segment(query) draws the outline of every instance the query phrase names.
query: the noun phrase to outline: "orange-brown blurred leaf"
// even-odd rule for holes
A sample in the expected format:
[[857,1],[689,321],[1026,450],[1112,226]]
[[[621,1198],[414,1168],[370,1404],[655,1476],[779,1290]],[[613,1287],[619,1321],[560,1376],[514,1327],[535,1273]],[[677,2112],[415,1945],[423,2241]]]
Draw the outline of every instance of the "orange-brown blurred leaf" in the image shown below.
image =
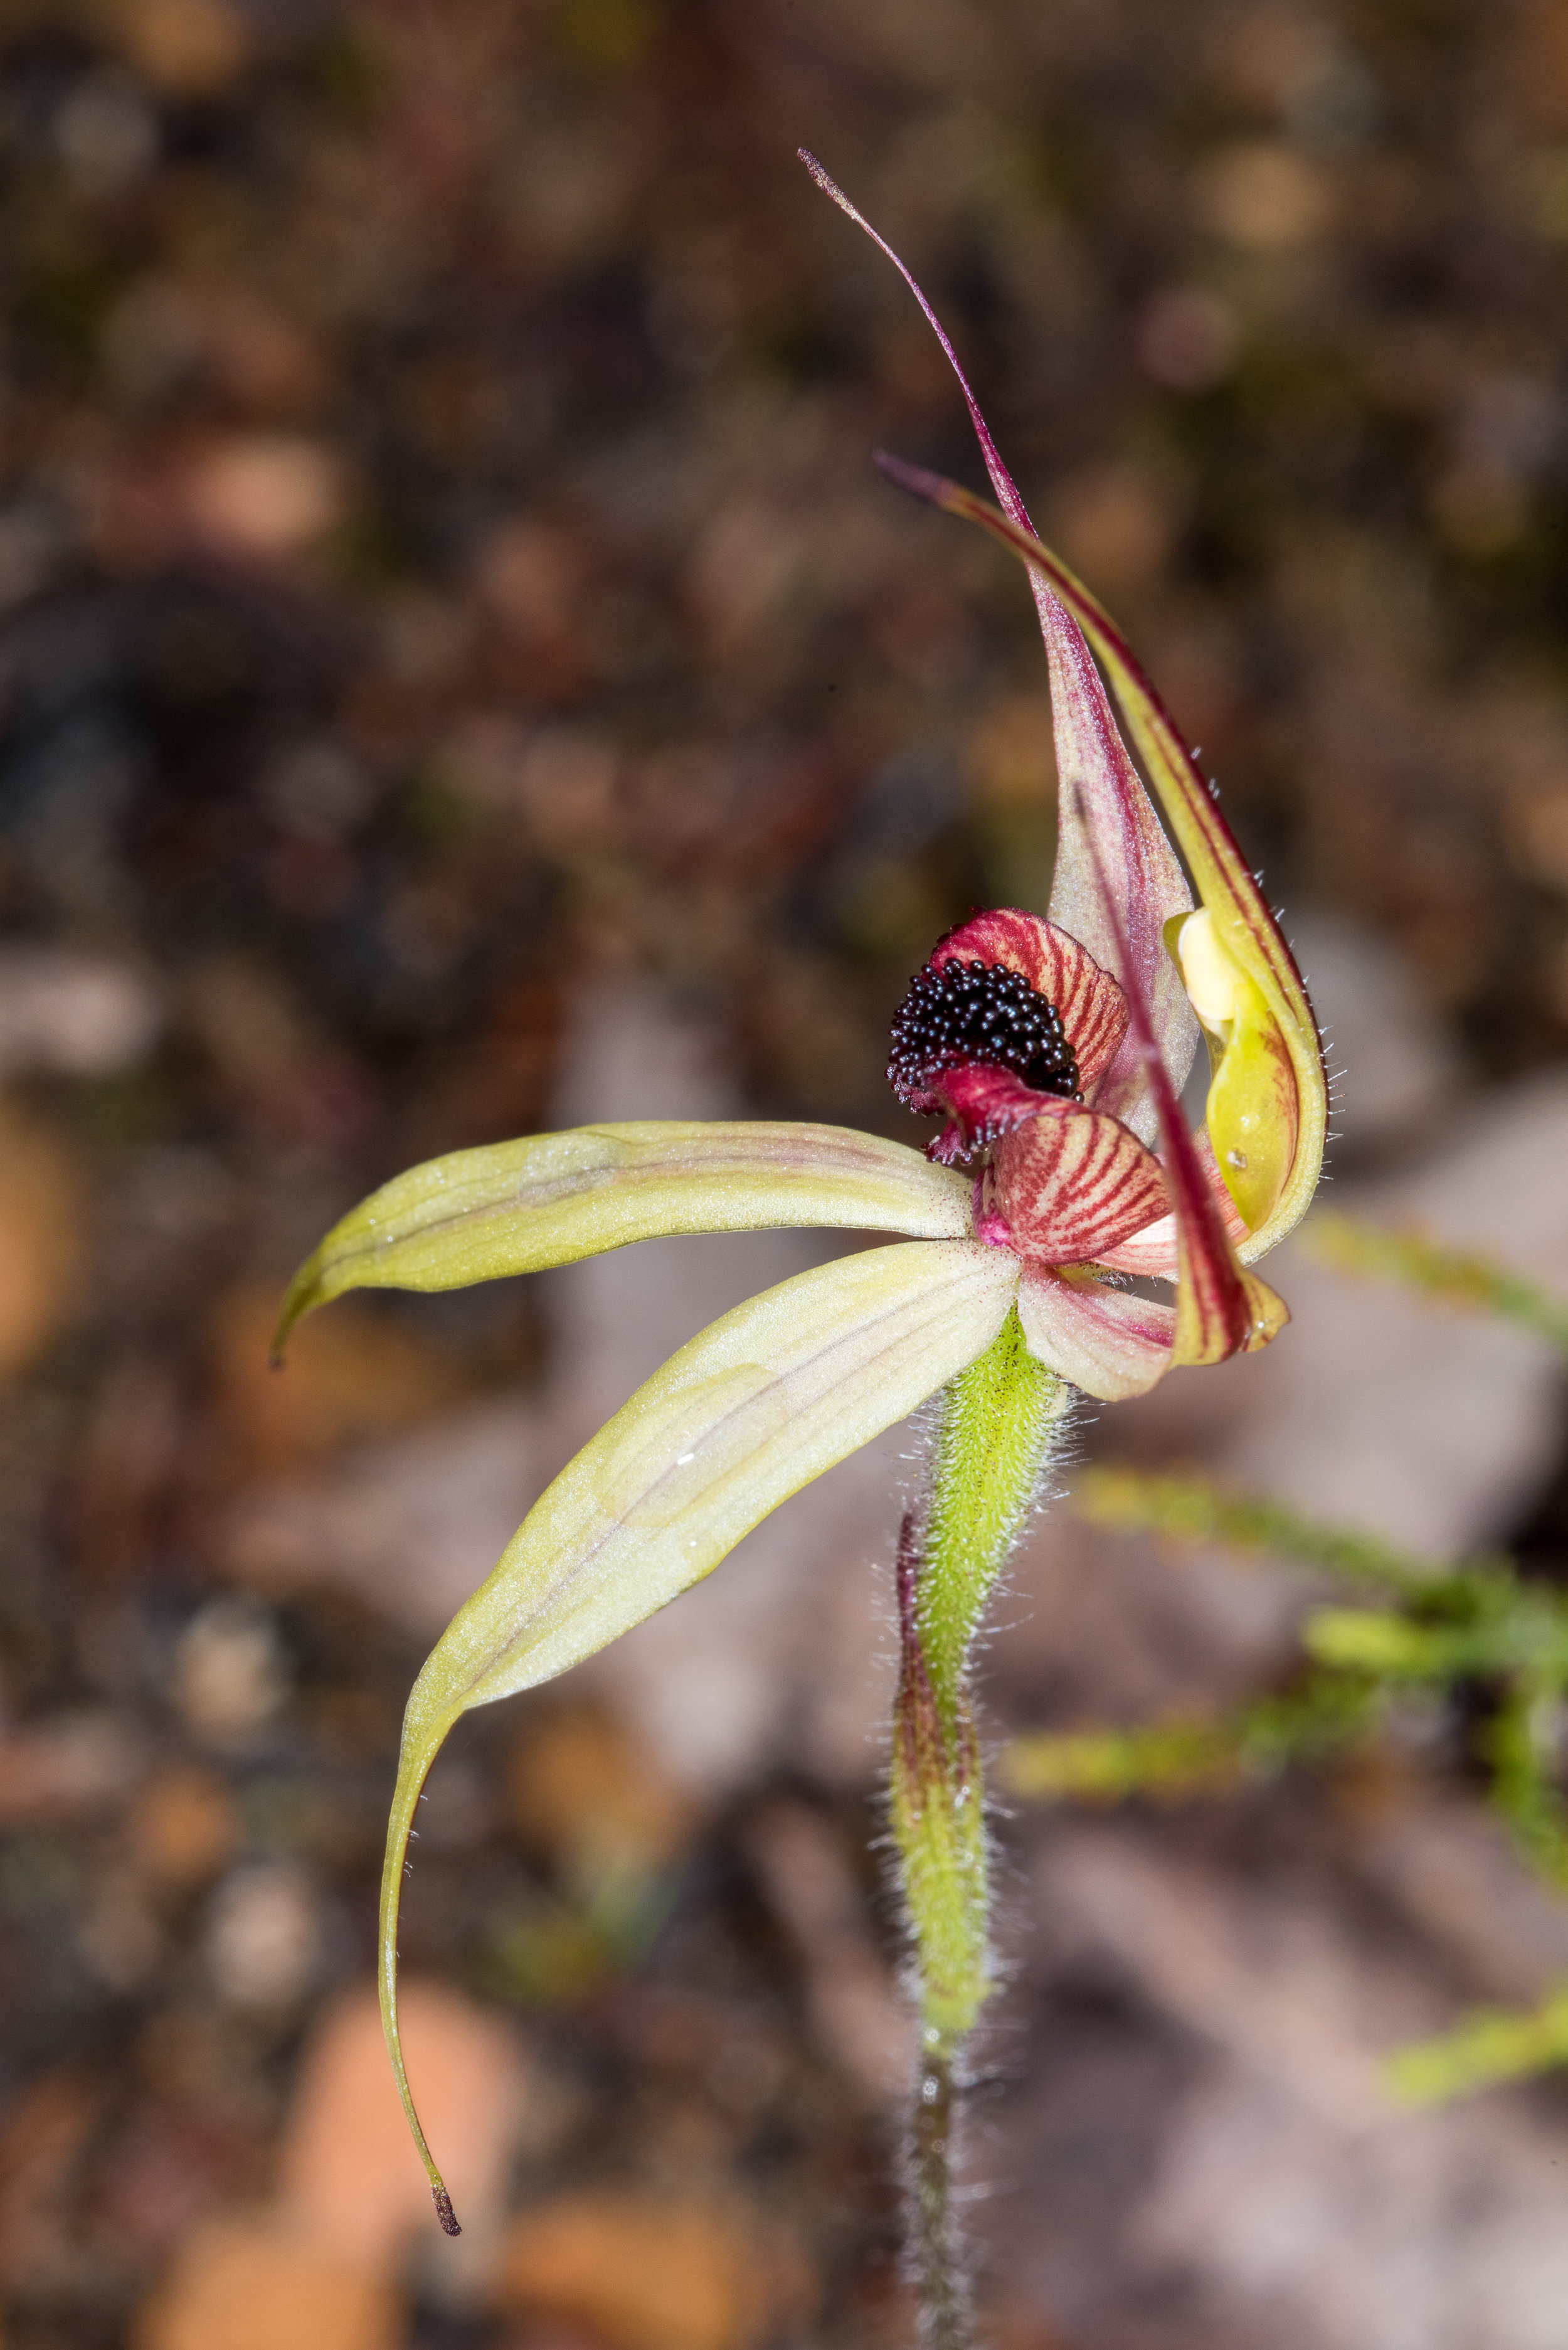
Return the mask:
[[742,2216],[704,2204],[672,2202],[625,2194],[598,2193],[566,2197],[522,2214],[508,2233],[500,2264],[497,2296],[509,2311],[579,2324],[608,2350],[742,2350],[769,2337],[783,2319],[802,2314],[803,2281],[797,2263],[767,2246]]

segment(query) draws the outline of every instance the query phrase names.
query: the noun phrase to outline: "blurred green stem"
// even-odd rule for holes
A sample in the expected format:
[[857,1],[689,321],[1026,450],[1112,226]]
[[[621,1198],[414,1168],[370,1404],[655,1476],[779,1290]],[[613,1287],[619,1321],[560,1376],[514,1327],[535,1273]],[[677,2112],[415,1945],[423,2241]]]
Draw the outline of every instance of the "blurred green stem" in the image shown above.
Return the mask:
[[968,2350],[971,2337],[965,2266],[953,2217],[952,2180],[963,2047],[992,1988],[989,1873],[982,1768],[975,1726],[970,1673],[972,1646],[996,1579],[1036,1493],[1073,1392],[1029,1354],[1015,1314],[990,1349],[943,1392],[925,1503],[905,1517],[898,1565],[901,1662],[893,1731],[889,1809],[910,1933],[919,2011],[921,2055],[909,2145],[909,2251],[919,2290],[923,2338],[931,2350]]
[[1321,1262],[1353,1275],[1392,1281],[1461,1309],[1487,1311],[1533,1331],[1558,1347],[1568,1352],[1568,1305],[1515,1271],[1477,1253],[1443,1246],[1415,1228],[1391,1229],[1341,1211],[1319,1209],[1302,1229],[1302,1244]]

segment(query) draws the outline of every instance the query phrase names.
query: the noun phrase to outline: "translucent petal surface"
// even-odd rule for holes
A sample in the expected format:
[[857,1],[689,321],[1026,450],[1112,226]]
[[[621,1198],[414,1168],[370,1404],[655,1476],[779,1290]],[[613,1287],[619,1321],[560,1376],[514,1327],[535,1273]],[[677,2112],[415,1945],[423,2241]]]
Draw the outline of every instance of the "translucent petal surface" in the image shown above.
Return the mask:
[[796,1123],[652,1121],[586,1128],[461,1151],[421,1165],[394,1179],[339,1222],[297,1274],[286,1300],[277,1344],[303,1315],[351,1289],[371,1285],[437,1291],[564,1263],[642,1240],[671,1234],[795,1226],[836,1227],[957,1239],[971,1232],[969,1184],[905,1146],[842,1128]]
[[1090,1396],[1106,1400],[1120,1400],[1148,1391],[1171,1364],[1176,1318],[1172,1307],[1106,1284],[1086,1275],[1064,1275],[1043,1272],[1026,1272],[1019,1286],[1018,1313],[1031,1353]]
[[1209,1091],[1205,1123],[1217,1149],[1224,1180],[1248,1230],[1265,1232],[1299,1157],[1299,1090],[1281,1028],[1259,988],[1250,978],[1237,987],[1234,1017]]
[[[1157,1043],[1179,1094],[1184,1085],[1197,1048],[1198,1026],[1182,980],[1165,946],[1164,924],[1192,907],[1187,881],[1117,733],[1103,686],[1078,625],[1035,574],[1031,575],[1049,660],[1059,787],[1058,845],[1050,906],[1051,920],[1081,941],[1101,965],[1142,995]],[[1096,1105],[1127,1121],[1147,1141],[1157,1129],[1136,1041],[1129,1034],[1096,1087]],[[1086,849],[1092,832],[1104,878],[1115,898],[1128,968],[1124,968]]]
[[467,1710],[554,1678],[650,1615],[710,1572],[752,1527],[790,1494],[913,1409],[992,1344],[1017,1290],[1018,1263],[1009,1253],[968,1240],[876,1248],[797,1276],[735,1309],[683,1347],[596,1436],[542,1496],[488,1580],[459,1613],[423,1668],[407,1710],[383,1885],[382,2006],[410,2119],[418,2132],[396,2043],[396,1928],[404,1858],[414,1808],[431,1762],[454,1721]]

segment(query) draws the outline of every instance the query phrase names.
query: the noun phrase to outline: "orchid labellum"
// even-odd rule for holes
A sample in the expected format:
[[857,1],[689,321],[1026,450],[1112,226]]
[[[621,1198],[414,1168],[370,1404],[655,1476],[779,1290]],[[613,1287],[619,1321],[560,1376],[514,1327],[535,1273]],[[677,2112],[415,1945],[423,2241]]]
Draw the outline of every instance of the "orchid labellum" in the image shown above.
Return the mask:
[[[926,2114],[947,2115],[952,2052],[989,1989],[978,1754],[966,1702],[967,1650],[992,1579],[1031,1503],[1070,1391],[1112,1400],[1145,1391],[1174,1366],[1210,1364],[1272,1338],[1286,1309],[1250,1267],[1303,1213],[1320,1170],[1325,1098],[1316,1031],[1291,953],[1176,729],[1105,612],[1038,540],[961,375],[1001,506],[885,460],[904,485],[990,529],[1028,564],[1049,660],[1060,793],[1059,849],[1047,916],[1011,909],[980,914],[940,941],[896,1014],[889,1079],[907,1107],[943,1121],[924,1151],[831,1126],[774,1123],[605,1125],[452,1154],[397,1178],[337,1224],[298,1274],[286,1299],[278,1344],[304,1314],[358,1286],[440,1290],[560,1264],[654,1236],[787,1226],[848,1228],[904,1237],[801,1274],[731,1312],[671,1357],[557,1477],[429,1658],[408,1706],[382,1890],[382,2007],[401,2093],[446,2225],[456,2226],[410,2100],[397,2036],[396,1932],[408,1838],[422,1784],[443,1740],[464,1711],[557,1677],[706,1576],[787,1495],[940,1393],[930,1491],[907,1521],[899,1570],[906,1643],[894,1760],[893,1819],[925,1991]],[[1190,1134],[1178,1107],[1201,1029],[1213,1066],[1205,1131]],[[1103,663],[1177,845],[1171,846],[1118,732],[1094,655]],[[1174,1283],[1167,1300],[1127,1284]]]

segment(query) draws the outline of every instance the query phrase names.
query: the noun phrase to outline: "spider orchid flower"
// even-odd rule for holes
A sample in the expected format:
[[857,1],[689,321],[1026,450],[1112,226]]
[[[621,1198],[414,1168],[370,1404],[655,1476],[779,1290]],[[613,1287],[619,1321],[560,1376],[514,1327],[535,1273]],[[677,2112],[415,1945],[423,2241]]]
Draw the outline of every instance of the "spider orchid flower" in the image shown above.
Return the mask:
[[[1002,514],[987,521],[1030,562],[1049,656],[1061,796],[1060,847],[1047,920],[1015,909],[981,914],[940,941],[896,1015],[890,1079],[907,1107],[944,1119],[928,1152],[848,1129],[799,1123],[614,1123],[457,1152],[398,1176],[339,1222],[298,1273],[285,1302],[277,1345],[305,1314],[357,1287],[436,1291],[565,1263],[652,1237],[793,1225],[902,1235],[800,1274],[730,1312],[684,1347],[608,1421],[542,1495],[489,1578],[459,1612],[421,1672],[407,1711],[382,1884],[380,1990],[389,2051],[443,2227],[457,2226],[413,2107],[397,2033],[397,1926],[409,1836],[425,1776],[463,1711],[556,1678],[704,1578],[784,1498],[925,1402],[992,1349],[1014,1311],[1031,1355],[1088,1396],[1113,1400],[1146,1390],[1174,1365],[1212,1363],[1272,1338],[1286,1310],[1247,1264],[1282,1234],[1311,1196],[1322,1141],[1322,1077],[1311,1014],[1282,937],[1170,724],[1105,617],[1033,535],[1006,475]],[[1117,731],[1084,629],[1106,661],[1169,816],[1205,897],[1199,910]],[[1206,1136],[1191,1137],[1178,1107],[1202,1024],[1217,1065]],[[1127,1275],[1174,1278],[1174,1304],[1124,1286]],[[967,496],[919,477],[915,485],[950,504]]]
[[[1329,1097],[1320,1037],[1306,991],[1291,951],[1189,746],[1116,623],[1068,567],[1035,536],[1025,504],[998,451],[952,344],[914,276],[813,155],[802,148],[800,157],[822,191],[870,237],[905,279],[943,350],[964,400],[1001,511],[949,480],[881,452],[876,461],[900,487],[988,531],[1025,563],[1051,660],[1054,699],[1063,691],[1062,614],[1070,615],[1108,676],[1169,828],[1197,887],[1200,910],[1171,923],[1168,941],[1208,1042],[1212,1073],[1205,1124],[1224,1185],[1247,1232],[1239,1253],[1250,1263],[1285,1236],[1311,1202],[1321,1171]],[[1059,866],[1051,908],[1069,928],[1080,910],[1075,894],[1064,891]],[[1074,816],[1064,770],[1063,847]]]

